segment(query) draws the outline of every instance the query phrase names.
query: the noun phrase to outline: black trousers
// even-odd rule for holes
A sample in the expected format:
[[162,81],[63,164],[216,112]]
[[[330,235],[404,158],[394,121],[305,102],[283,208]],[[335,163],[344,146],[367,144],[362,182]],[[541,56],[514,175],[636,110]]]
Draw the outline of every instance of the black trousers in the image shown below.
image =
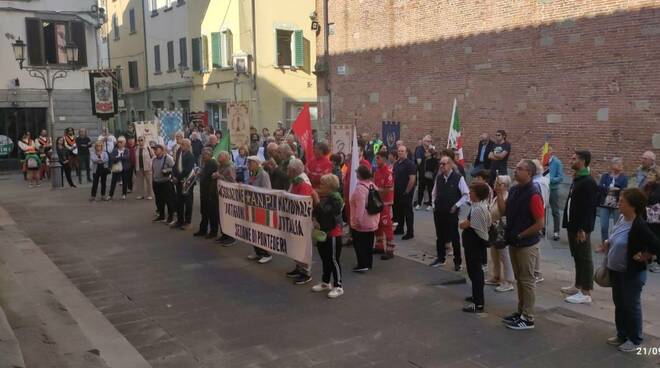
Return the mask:
[[452,244],[454,255],[454,264],[457,266],[461,265],[462,261],[460,243],[460,239],[458,229],[458,217],[457,213],[452,214],[442,213],[438,211],[434,211],[434,222],[436,233],[436,248],[438,260],[445,261],[446,257],[446,253],[445,244],[450,241]]
[[168,181],[164,182],[157,182],[153,181],[153,188],[155,199],[156,206],[159,217],[165,218],[165,211],[167,208],[167,218],[169,223],[173,218],[174,211],[174,207],[172,201],[172,183]]
[[123,183],[122,188],[122,195],[126,195],[127,191],[127,177],[131,175],[129,170],[124,170],[124,171],[117,173],[112,173],[111,183],[109,195],[111,197],[113,197],[116,187],[117,183],[120,181],[124,182]]
[[393,208],[395,218],[398,223],[397,227],[395,231],[398,232],[402,232],[404,229],[404,223],[406,228],[407,234],[414,235],[414,216],[412,200],[413,194],[411,193],[407,195],[403,194],[395,193]]
[[71,164],[69,163],[63,163],[62,166],[62,173],[65,178],[66,176],[66,179],[70,187],[75,187],[71,177]]
[[107,171],[101,168],[97,168],[97,169],[93,176],[93,181],[91,193],[91,197],[96,197],[98,187],[100,181],[101,192],[101,196],[105,196],[106,191]]
[[334,287],[342,287],[342,281],[340,259],[342,247],[342,236],[334,237],[328,236],[325,242],[318,243],[317,247],[322,263],[322,282],[329,284],[332,278]]
[[129,168],[131,169],[127,170],[128,173],[123,181],[123,186],[125,187],[132,192],[133,188],[133,180],[135,169],[133,168]]
[[179,182],[175,184],[176,188],[175,201],[175,205],[177,216],[177,221],[178,225],[191,224],[192,217],[193,201],[193,189],[190,189],[190,194],[186,196],[183,192],[183,182]]
[[200,206],[201,220],[199,226],[199,233],[206,233],[210,230],[210,234],[214,235],[214,236],[218,234],[219,215],[219,203],[217,193],[215,197],[208,195],[200,195]]
[[357,259],[357,268],[372,268],[373,255],[373,251],[375,235],[375,231],[369,232],[362,232],[351,229],[353,237],[353,243]]
[[472,297],[475,305],[484,306],[484,274],[482,265],[485,260],[483,259],[484,251],[486,247],[485,241],[478,237],[478,236],[473,229],[470,228],[463,231],[463,246],[465,250],[465,260],[467,268],[467,272],[472,285]]
[[76,172],[78,177],[79,183],[82,184],[82,179],[81,174],[84,169],[86,172],[86,177],[88,182],[89,182],[93,181],[90,175],[90,158],[89,156],[85,156],[79,155],[79,164],[77,168],[76,167]]
[[423,202],[425,191],[428,193],[428,200],[425,204],[429,205],[431,204],[432,196],[432,191],[434,183],[434,180],[425,178],[424,172],[418,173],[418,179],[417,200],[416,204],[420,206],[424,206],[424,202]]

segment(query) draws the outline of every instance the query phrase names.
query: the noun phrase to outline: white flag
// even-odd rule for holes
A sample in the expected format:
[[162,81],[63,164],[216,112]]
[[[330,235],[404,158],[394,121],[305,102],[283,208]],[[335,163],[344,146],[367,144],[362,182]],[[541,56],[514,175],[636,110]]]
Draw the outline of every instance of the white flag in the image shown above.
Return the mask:
[[359,165],[360,160],[359,155],[359,150],[357,142],[357,134],[356,132],[357,130],[355,126],[353,128],[353,133],[351,155],[351,169],[349,175],[350,175],[349,188],[349,199],[356,187],[357,183],[357,176],[356,171]]

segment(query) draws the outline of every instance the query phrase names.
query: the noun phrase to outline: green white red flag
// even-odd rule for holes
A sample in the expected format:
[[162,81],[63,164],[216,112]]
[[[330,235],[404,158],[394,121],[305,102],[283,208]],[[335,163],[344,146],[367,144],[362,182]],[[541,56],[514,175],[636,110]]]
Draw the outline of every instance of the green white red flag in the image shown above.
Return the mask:
[[455,158],[457,163],[464,165],[463,144],[461,133],[462,129],[461,127],[459,115],[457,107],[457,101],[455,97],[454,101],[450,126],[447,148],[452,149],[455,154]]

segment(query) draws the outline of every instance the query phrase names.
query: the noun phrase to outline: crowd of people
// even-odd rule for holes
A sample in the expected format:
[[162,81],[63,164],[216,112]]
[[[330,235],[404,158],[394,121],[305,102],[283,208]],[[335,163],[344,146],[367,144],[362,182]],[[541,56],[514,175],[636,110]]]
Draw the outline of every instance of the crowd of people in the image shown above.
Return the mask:
[[[221,231],[217,181],[236,182],[261,188],[282,190],[312,198],[316,245],[322,266],[322,278],[312,289],[334,299],[344,294],[341,261],[342,246],[353,245],[357,261],[352,271],[365,274],[373,268],[374,253],[384,261],[394,258],[395,234],[404,242],[415,238],[415,211],[432,211],[436,236],[436,256],[430,267],[444,266],[451,257],[454,271],[462,271],[464,263],[472,288],[463,311],[476,314],[485,311],[484,285],[493,286],[496,292],[517,291],[518,306],[514,313],[503,318],[504,326],[516,330],[534,329],[535,286],[542,281],[540,243],[549,228],[545,213],[552,214],[552,241],[559,241],[561,228],[565,228],[575,268],[575,282],[561,289],[567,303],[584,304],[592,303],[594,268],[591,238],[597,216],[600,220],[601,242],[596,249],[606,255],[604,266],[612,289],[617,335],[607,341],[622,351],[633,351],[642,342],[641,293],[646,280],[646,271],[659,272],[660,230],[660,171],[653,151],[644,152],[641,163],[630,178],[624,174],[622,159],[613,157],[609,171],[598,177],[591,169],[591,152],[577,149],[569,161],[572,177],[566,203],[560,208],[560,186],[566,181],[563,164],[550,148],[545,160],[520,159],[510,177],[508,169],[512,147],[504,130],[497,130],[494,141],[482,134],[469,172],[457,159],[453,149],[435,149],[431,135],[423,137],[413,151],[401,140],[390,148],[375,134],[360,135],[358,167],[351,167],[351,156],[340,153],[332,154],[329,145],[315,137],[314,152],[308,158],[294,136],[279,128],[274,131],[251,129],[250,143],[229,152],[220,148],[221,133],[207,129],[179,131],[171,145],[149,144],[141,137],[115,137],[105,129],[93,144],[82,129],[77,137],[70,130],[54,144],[66,178],[72,187],[71,171],[75,169],[81,183],[81,170],[87,170],[87,180],[93,182],[90,200],[96,200],[99,186],[102,199],[112,201],[117,184],[122,182],[122,199],[135,188],[139,199],[155,199],[156,215],[153,221],[166,223],[173,229],[191,230],[194,188],[198,183],[201,219],[194,236],[216,239],[221,245],[232,246],[237,240]],[[43,131],[38,141],[25,140],[26,170],[33,186],[48,173],[43,169],[44,153],[51,146]],[[312,281],[311,265],[298,262],[287,275],[299,286]],[[263,265],[272,260],[272,254],[256,246],[247,258]],[[355,189],[350,192],[352,170],[356,175]],[[106,177],[111,174],[110,189],[106,197]]]

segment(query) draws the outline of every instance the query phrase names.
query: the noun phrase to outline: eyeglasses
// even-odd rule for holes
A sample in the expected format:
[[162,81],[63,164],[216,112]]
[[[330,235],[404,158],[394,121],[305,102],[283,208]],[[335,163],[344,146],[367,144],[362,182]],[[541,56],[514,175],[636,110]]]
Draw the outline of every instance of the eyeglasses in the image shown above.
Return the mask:
[[439,165],[440,166],[445,166],[447,163],[440,162]]

